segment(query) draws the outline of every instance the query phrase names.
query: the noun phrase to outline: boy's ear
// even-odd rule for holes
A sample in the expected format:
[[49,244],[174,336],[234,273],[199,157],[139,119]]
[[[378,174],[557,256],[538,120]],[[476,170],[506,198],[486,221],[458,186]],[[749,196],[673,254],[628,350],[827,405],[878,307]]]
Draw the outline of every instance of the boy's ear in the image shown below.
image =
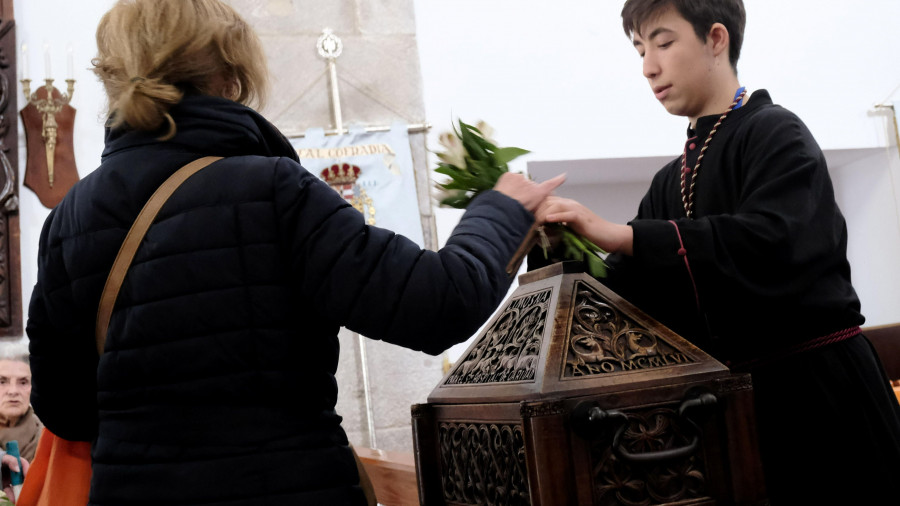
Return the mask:
[[711,43],[714,55],[718,56],[724,52],[727,53],[730,43],[730,36],[726,27],[721,23],[714,23],[711,27],[707,36],[707,41]]

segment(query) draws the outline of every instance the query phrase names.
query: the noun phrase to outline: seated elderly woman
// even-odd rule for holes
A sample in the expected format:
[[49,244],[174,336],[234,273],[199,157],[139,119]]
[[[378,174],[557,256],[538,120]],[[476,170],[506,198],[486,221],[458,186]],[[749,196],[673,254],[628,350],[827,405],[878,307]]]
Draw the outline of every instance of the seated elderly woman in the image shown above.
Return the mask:
[[[27,473],[30,461],[34,458],[43,426],[30,405],[31,389],[31,373],[27,343],[0,342],[0,468],[2,468],[2,479],[3,491],[8,498],[14,498],[18,491],[14,492],[10,482],[10,471]],[[19,449],[20,460],[6,453],[9,441],[16,441]]]
[[0,446],[5,451],[9,441],[18,441],[21,458],[29,461],[33,459],[43,425],[34,413],[30,403],[31,391],[31,372],[27,344],[23,343],[2,343],[0,347]]

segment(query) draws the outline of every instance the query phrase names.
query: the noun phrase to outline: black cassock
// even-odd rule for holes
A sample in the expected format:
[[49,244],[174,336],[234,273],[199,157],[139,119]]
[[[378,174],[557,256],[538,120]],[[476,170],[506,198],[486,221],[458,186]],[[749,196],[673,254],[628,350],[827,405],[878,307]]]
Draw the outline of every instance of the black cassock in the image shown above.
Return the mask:
[[[693,220],[686,218],[680,187],[682,167],[681,155],[657,172],[633,222],[634,257],[613,254],[607,259],[612,268],[606,283],[616,292],[727,365],[752,372],[757,408],[758,428],[769,494],[775,504],[900,504],[900,487],[895,485],[900,474],[900,408],[868,340],[861,335],[798,353],[794,350],[803,343],[853,330],[864,322],[846,258],[847,232],[845,221],[837,206],[823,153],[799,117],[772,102],[766,90],[758,90],[745,105],[732,111],[715,133],[696,177]],[[700,118],[685,144],[688,168],[693,168],[705,140],[720,115]]]

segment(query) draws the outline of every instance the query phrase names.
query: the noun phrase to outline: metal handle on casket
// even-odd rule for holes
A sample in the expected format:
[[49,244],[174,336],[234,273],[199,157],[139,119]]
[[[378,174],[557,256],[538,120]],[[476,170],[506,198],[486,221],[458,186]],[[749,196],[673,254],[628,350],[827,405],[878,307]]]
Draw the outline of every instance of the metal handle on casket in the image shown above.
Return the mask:
[[[623,461],[636,464],[652,464],[685,457],[694,453],[699,445],[702,431],[695,421],[691,418],[691,413],[699,408],[708,408],[716,405],[718,401],[713,393],[706,392],[683,400],[677,411],[679,416],[685,427],[693,433],[691,441],[685,446],[663,450],[637,453],[633,453],[623,448],[621,443],[621,439],[628,427],[628,418],[626,414],[617,410],[602,410],[599,406],[588,407],[587,412],[587,421],[581,423],[581,433],[588,427],[599,428],[609,430],[616,427],[611,446],[614,454]],[[575,413],[584,410],[576,408]]]

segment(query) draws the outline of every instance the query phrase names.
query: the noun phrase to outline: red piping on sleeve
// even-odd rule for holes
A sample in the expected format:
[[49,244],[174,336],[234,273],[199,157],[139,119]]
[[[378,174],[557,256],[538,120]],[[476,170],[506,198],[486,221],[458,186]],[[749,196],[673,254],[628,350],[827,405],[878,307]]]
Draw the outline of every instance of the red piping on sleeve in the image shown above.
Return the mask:
[[669,220],[675,229],[680,247],[677,252],[683,259],[692,284],[695,296],[695,301],[699,312],[700,306],[698,289],[687,257],[687,251],[684,246],[678,225],[674,220]]

